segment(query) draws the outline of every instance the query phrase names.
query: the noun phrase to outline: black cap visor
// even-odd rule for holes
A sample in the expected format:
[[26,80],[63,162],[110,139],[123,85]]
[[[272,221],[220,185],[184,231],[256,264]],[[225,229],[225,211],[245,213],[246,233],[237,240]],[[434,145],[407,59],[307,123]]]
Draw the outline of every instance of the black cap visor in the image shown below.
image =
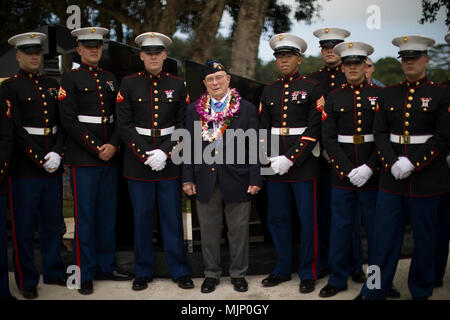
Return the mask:
[[30,54],[34,53],[38,53],[42,52],[42,46],[38,44],[29,44],[27,45],[22,45],[17,47],[17,49],[25,53]]
[[103,40],[93,39],[89,39],[91,40],[78,40],[79,44],[80,44],[86,47],[98,47],[103,45]]
[[349,56],[341,57],[342,63],[346,64],[347,63],[361,63],[365,62],[367,58],[366,56],[356,55],[351,55]]
[[299,49],[291,46],[281,46],[283,47],[278,47],[274,49],[274,51],[273,55],[275,55],[279,53],[286,52],[287,52],[299,55],[300,56],[301,54]]
[[336,45],[342,42],[344,42],[344,40],[336,39],[330,39],[328,40],[323,40],[319,41],[320,47],[323,48],[332,48]]
[[157,53],[161,52],[166,48],[163,46],[143,46],[141,47],[142,51],[149,53]]
[[399,58],[419,58],[420,56],[427,55],[427,50],[423,51],[417,50],[406,50],[402,51],[399,51],[398,59]]

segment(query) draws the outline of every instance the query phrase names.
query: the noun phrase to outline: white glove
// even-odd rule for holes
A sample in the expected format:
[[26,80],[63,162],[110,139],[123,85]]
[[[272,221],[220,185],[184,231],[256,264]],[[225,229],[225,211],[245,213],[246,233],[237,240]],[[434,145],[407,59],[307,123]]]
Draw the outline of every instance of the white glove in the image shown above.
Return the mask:
[[448,167],[450,170],[450,153],[446,158]]
[[373,173],[372,169],[365,164],[353,169],[349,174],[348,176],[350,180],[351,183],[356,186],[359,187],[363,186],[370,178],[373,174]]
[[406,178],[411,174],[414,169],[414,166],[408,158],[403,156],[398,158],[398,159],[393,165],[391,169],[391,172],[396,179],[402,179]]
[[167,156],[163,151],[159,149],[156,149],[151,151],[147,151],[146,154],[150,156],[147,159],[144,164],[149,166],[155,171],[160,171],[164,168],[166,164]]
[[288,172],[289,168],[293,165],[293,162],[288,159],[287,157],[283,156],[279,156],[268,159],[271,161],[271,167],[275,172],[276,173],[280,175],[283,175]]
[[43,165],[44,168],[47,172],[52,173],[57,170],[60,165],[61,161],[61,157],[56,153],[54,152],[50,152],[45,155],[44,159],[47,160]]

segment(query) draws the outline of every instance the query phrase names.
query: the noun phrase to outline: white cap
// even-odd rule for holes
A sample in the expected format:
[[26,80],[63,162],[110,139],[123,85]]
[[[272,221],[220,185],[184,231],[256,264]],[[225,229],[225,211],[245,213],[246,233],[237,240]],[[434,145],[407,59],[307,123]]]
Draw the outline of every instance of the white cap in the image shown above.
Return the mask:
[[134,39],[136,43],[143,51],[150,52],[159,52],[165,49],[170,45],[171,45],[172,41],[169,37],[163,34],[155,32],[147,32],[139,35]]
[[319,42],[322,47],[325,46],[332,46],[337,45],[335,44],[345,41],[343,40],[352,34],[347,30],[339,28],[330,27],[332,28],[330,28],[326,27],[328,28],[323,28],[315,30],[312,34],[318,38],[319,38]]
[[27,32],[29,33],[24,33],[16,35],[8,39],[8,43],[18,49],[22,50],[26,52],[40,52],[42,47],[42,42],[47,38],[46,34],[38,32]]
[[289,33],[280,33],[272,36],[269,42],[270,47],[274,50],[274,54],[278,52],[289,51],[301,54],[305,52],[307,48],[307,43],[301,38],[293,34]]
[[340,56],[343,62],[350,61],[365,61],[366,57],[374,52],[374,48],[366,43],[360,42],[344,42],[336,45],[333,50],[336,54]]
[[407,58],[411,56],[411,58],[420,56],[428,50],[428,47],[435,45],[435,40],[427,37],[415,35],[411,35],[409,36],[405,36],[397,37],[392,40],[392,44],[399,47],[399,56]]
[[450,32],[448,32],[445,37],[446,42],[449,44],[450,44]]
[[83,45],[92,46],[98,45],[102,44],[104,39],[103,36],[107,34],[108,34],[109,30],[107,28],[99,27],[86,27],[84,28],[79,28],[72,31],[71,34],[75,37],[77,37],[77,41],[80,41]]

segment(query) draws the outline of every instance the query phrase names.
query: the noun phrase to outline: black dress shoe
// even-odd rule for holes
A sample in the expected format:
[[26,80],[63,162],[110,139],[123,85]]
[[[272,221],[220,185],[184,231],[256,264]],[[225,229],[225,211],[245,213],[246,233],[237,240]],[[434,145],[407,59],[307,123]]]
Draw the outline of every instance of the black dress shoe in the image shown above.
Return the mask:
[[10,295],[9,296],[0,298],[0,301],[15,301],[18,299],[14,296]]
[[153,278],[149,277],[144,277],[140,278],[137,278],[133,281],[132,290],[137,291],[143,290],[147,288],[148,286],[147,284],[153,281]]
[[194,284],[190,276],[188,275],[183,275],[174,281],[178,283],[178,287],[182,288],[183,289],[190,289],[194,288]]
[[95,280],[104,280],[123,281],[128,281],[134,278],[133,277],[131,274],[117,271],[116,269],[115,271],[108,273],[104,273],[97,275],[96,274]]
[[276,286],[281,283],[287,281],[291,280],[291,277],[279,277],[273,274],[270,274],[269,276],[262,280],[262,286],[267,287],[271,287]]
[[231,278],[231,282],[233,285],[234,290],[238,292],[244,292],[248,291],[248,284],[245,278]]
[[347,290],[347,286],[341,288],[337,287],[328,284],[323,288],[322,288],[319,294],[320,297],[325,298],[331,297],[342,291],[343,291]]
[[83,280],[85,281],[81,281],[81,288],[79,289],[78,290],[79,293],[84,295],[88,295],[92,294],[94,290],[93,287],[93,281],[91,280]]
[[316,278],[317,278],[317,280],[324,278],[330,274],[331,273],[331,269],[327,268],[325,269],[323,269],[319,271]]
[[38,297],[37,288],[36,286],[29,286],[31,287],[27,287],[22,290],[22,296],[26,299],[34,299]]
[[220,281],[219,279],[211,278],[205,278],[205,279],[201,287],[201,292],[204,293],[210,293],[214,291],[216,287],[216,285],[218,285]]
[[357,283],[364,283],[366,281],[366,277],[363,271],[359,269],[360,270],[358,270],[351,272],[351,277],[352,281],[356,282]]
[[401,298],[399,297],[401,296],[399,291],[398,291],[393,285],[389,291],[388,290],[388,295],[386,295],[390,298],[395,299]]
[[304,279],[306,280],[301,280],[300,287],[299,289],[300,293],[309,293],[315,290],[315,280],[311,279]]

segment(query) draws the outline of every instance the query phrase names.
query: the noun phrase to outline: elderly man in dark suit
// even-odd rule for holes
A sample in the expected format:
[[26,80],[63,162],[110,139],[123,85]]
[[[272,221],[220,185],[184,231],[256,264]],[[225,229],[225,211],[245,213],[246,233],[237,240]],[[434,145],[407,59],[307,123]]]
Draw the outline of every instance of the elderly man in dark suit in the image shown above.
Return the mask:
[[[183,164],[182,172],[183,190],[188,195],[195,195],[197,211],[201,232],[202,253],[205,267],[205,279],[201,288],[201,293],[209,293],[214,291],[222,272],[220,265],[220,248],[222,224],[223,201],[225,205],[225,214],[228,227],[228,235],[231,259],[229,271],[234,289],[239,292],[244,292],[249,289],[245,277],[248,268],[249,242],[249,221],[251,205],[250,198],[259,191],[262,183],[258,165],[249,158],[257,152],[250,152],[250,146],[257,146],[258,117],[256,107],[249,102],[241,98],[237,90],[229,87],[230,81],[230,76],[220,62],[208,59],[203,69],[202,80],[207,90],[197,101],[188,106],[186,117],[186,127],[192,137],[197,137],[194,133],[194,128],[201,131],[202,140],[201,145],[202,160]],[[243,140],[236,136],[229,134],[241,128],[250,137]],[[212,156],[212,161],[208,161],[208,156]],[[194,147],[194,140],[190,146]],[[194,159],[199,159],[195,154]]]

